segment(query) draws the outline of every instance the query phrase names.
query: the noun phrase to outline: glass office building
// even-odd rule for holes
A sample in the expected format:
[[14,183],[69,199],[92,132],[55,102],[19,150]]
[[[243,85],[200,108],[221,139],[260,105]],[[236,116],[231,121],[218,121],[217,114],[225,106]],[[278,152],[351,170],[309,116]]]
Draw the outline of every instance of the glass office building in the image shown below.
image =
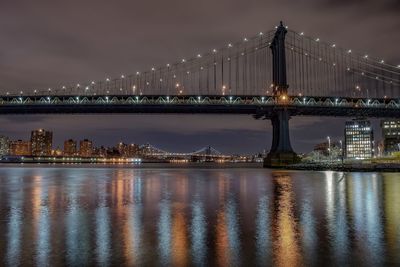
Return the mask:
[[386,155],[390,155],[394,152],[396,152],[400,151],[400,120],[382,120],[381,123],[383,142],[383,146],[384,154]]
[[372,158],[374,154],[374,147],[373,130],[371,124],[369,120],[361,119],[354,119],[346,122],[345,127],[345,151],[344,155],[346,159],[365,159]]

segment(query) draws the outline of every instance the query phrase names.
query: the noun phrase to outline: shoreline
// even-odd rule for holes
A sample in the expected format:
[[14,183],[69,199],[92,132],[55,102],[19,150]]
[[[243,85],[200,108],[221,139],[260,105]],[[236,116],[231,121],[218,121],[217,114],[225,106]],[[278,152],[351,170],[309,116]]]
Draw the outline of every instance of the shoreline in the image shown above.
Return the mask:
[[[256,162],[219,163],[211,162],[174,163],[156,162],[128,163],[51,163],[47,162],[43,163],[39,162],[20,163],[14,162],[0,162],[0,168],[5,168],[9,167],[14,168],[35,168],[39,167],[50,168],[87,168],[91,169],[100,168],[148,169],[152,168],[159,169],[180,169],[184,168],[203,169],[226,169],[230,168],[243,169],[263,169],[263,164]],[[269,167],[264,169],[271,170],[275,170],[312,171],[324,171],[347,172],[400,172],[400,164],[368,164],[350,165],[350,164],[330,166],[313,164],[306,164],[302,165],[298,164],[299,165],[291,165],[279,167]]]

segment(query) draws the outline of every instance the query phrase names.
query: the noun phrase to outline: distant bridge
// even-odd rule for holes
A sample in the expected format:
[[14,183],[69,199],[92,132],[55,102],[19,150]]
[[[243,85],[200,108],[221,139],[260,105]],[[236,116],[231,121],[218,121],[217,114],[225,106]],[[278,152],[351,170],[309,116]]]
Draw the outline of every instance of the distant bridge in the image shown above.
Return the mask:
[[210,146],[204,147],[195,151],[186,153],[170,152],[161,149],[149,144],[147,144],[140,147],[143,154],[147,156],[166,157],[190,157],[194,156],[201,157],[224,158],[227,158],[231,156],[225,155],[224,155],[220,152],[214,148]]

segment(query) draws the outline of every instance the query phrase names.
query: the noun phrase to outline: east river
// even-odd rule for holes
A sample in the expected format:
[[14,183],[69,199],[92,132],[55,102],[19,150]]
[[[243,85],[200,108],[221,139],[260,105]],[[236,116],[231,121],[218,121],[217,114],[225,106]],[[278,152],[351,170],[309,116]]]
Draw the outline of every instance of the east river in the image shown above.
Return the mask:
[[18,167],[4,164],[0,169],[0,266],[391,266],[400,265],[400,173],[352,173],[267,170],[260,168],[151,168],[130,168],[93,166],[89,168],[54,166],[30,166]]

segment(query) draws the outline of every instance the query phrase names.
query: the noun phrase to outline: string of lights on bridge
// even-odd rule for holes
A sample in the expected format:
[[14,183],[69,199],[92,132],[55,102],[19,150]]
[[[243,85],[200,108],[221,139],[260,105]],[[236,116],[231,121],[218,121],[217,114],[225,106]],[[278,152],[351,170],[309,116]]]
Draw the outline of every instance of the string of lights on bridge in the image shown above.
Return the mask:
[[[159,67],[153,67],[149,70],[128,75],[122,74],[116,79],[107,78],[103,81],[93,81],[86,83],[79,83],[69,86],[64,85],[57,89],[40,90],[13,92],[7,92],[6,95],[32,96],[59,95],[149,95],[250,95],[273,95],[274,85],[270,83],[272,74],[269,46],[274,34],[274,30],[259,33],[251,38],[243,38],[240,42],[230,43],[219,49],[213,49],[204,54],[198,54],[188,59],[182,59],[177,62]],[[324,94],[328,95],[337,94],[343,96],[350,94],[348,90],[350,82],[354,91],[369,97],[386,97],[388,93],[390,97],[398,96],[400,83],[400,65],[391,65],[383,59],[377,59],[366,54],[362,55],[349,49],[342,49],[334,43],[323,42],[320,38],[307,37],[303,32],[298,33],[287,28],[288,34],[286,43],[287,61],[294,64],[287,64],[290,93],[301,96]],[[366,79],[380,83],[371,87],[376,92],[369,92],[367,86],[361,85]],[[324,69],[316,64],[311,66],[312,60],[331,67]],[[345,74],[339,75],[339,67],[343,67],[343,71],[355,76],[349,77]],[[303,69],[295,69],[301,65],[309,69],[313,76]],[[386,92],[381,94],[380,89]],[[342,61],[338,60],[340,56]]]

